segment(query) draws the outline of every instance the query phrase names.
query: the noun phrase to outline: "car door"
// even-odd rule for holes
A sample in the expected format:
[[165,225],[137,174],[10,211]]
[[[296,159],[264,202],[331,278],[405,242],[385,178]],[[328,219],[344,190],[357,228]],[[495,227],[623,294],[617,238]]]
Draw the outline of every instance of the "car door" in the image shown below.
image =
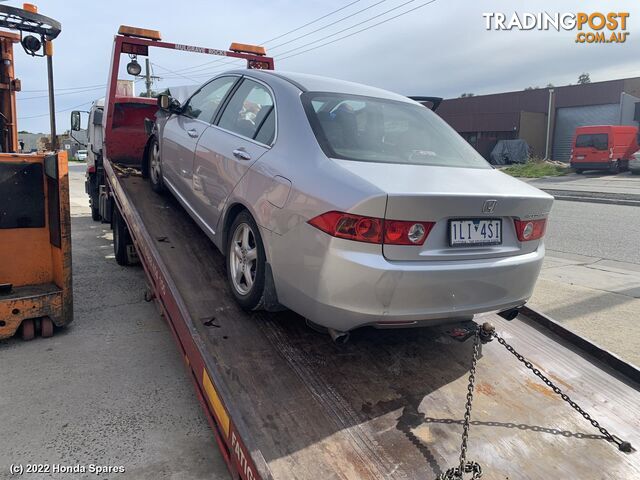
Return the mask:
[[238,80],[240,76],[223,76],[215,79],[204,85],[194,93],[184,106],[181,113],[172,115],[163,126],[161,152],[163,175],[168,185],[193,209],[193,170],[194,154],[198,140],[206,129],[210,126],[218,109],[224,98]]
[[198,206],[198,213],[212,229],[216,229],[220,216],[228,197],[240,180],[251,166],[256,161],[269,149],[275,137],[276,113],[273,94],[267,84],[245,77],[227,102],[222,113],[218,115],[215,124],[204,132],[197,145],[194,163],[194,192]]

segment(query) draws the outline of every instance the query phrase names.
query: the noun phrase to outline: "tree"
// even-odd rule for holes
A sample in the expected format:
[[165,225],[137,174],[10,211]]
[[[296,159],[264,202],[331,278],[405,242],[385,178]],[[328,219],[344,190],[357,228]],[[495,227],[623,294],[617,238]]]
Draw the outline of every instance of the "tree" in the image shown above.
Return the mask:
[[583,73],[579,75],[577,82],[580,85],[591,83],[590,77],[589,73]]
[[476,94],[472,93],[462,93],[460,96],[460,98],[465,98],[472,97]]

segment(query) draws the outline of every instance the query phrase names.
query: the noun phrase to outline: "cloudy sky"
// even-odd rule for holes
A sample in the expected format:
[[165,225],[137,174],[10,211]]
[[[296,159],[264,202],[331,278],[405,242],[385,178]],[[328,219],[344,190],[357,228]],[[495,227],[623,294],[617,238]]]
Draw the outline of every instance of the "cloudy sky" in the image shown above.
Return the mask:
[[[522,89],[528,86],[560,85],[574,83],[581,72],[589,72],[593,82],[640,75],[640,3],[636,0],[612,1],[484,0],[359,0],[244,0],[226,1],[184,0],[180,2],[166,0],[140,1],[36,0],[40,12],[61,21],[63,30],[55,44],[54,62],[58,131],[68,130],[70,109],[87,109],[93,99],[104,96],[113,36],[121,24],[160,30],[165,41],[226,49],[232,41],[264,44],[275,59],[276,69],[319,74],[370,84],[405,94],[456,97],[463,92],[482,94]],[[575,43],[575,32],[509,31],[486,31],[483,12],[502,12],[510,16],[517,5],[517,12],[557,12],[559,2],[563,12],[630,12],[627,29],[630,34],[625,44],[589,45]],[[45,60],[28,57],[16,44],[16,71],[24,89],[18,96],[19,130],[49,132]],[[150,52],[154,74],[162,78],[153,88],[204,82],[209,77],[234,66],[223,58],[157,49]],[[306,51],[363,29],[367,30],[310,51]],[[286,35],[282,35],[310,22],[315,22]],[[8,1],[8,5],[19,6],[22,2]],[[339,12],[314,21],[340,8]],[[137,82],[137,94],[144,84]],[[124,71],[120,77],[132,79]]]

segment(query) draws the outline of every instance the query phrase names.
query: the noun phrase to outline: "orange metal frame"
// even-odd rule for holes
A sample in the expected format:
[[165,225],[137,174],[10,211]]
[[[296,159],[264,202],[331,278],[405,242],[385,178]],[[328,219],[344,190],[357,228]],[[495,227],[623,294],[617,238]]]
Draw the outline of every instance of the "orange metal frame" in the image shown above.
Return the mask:
[[[0,294],[0,339],[13,336],[23,321],[47,316],[58,326],[63,326],[71,322],[73,317],[71,261],[71,243],[68,168],[66,152],[33,155],[11,154],[0,154],[0,163],[41,163],[43,174],[45,223],[44,227],[0,229],[0,284],[11,284],[11,290]],[[45,162],[47,158],[50,169],[54,172],[55,176],[46,173]]]

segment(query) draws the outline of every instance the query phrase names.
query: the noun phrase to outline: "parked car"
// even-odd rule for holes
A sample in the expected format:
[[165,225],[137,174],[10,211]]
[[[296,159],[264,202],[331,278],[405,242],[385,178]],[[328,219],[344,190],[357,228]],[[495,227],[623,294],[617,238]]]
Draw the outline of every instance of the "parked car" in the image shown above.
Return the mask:
[[310,75],[252,70],[227,72],[205,83],[183,104],[167,96],[159,96],[159,111],[148,160],[152,187],[157,191],[169,190],[227,258],[228,283],[236,300],[244,309],[274,308],[282,304],[318,324],[343,332],[365,325],[388,327],[437,324],[468,319],[480,312],[509,310],[524,304],[531,295],[544,257],[543,237],[553,197],[494,168],[431,110],[401,95],[363,85]]
[[76,154],[76,159],[80,161],[86,161],[87,159],[88,154],[87,150],[78,150]]
[[632,174],[640,174],[640,151],[636,151],[632,157],[629,162],[629,169]]
[[570,160],[570,165],[578,174],[586,170],[608,170],[613,173],[626,170],[632,155],[640,148],[637,141],[638,133],[638,127],[628,126],[605,125],[601,126],[583,126],[576,129]]

